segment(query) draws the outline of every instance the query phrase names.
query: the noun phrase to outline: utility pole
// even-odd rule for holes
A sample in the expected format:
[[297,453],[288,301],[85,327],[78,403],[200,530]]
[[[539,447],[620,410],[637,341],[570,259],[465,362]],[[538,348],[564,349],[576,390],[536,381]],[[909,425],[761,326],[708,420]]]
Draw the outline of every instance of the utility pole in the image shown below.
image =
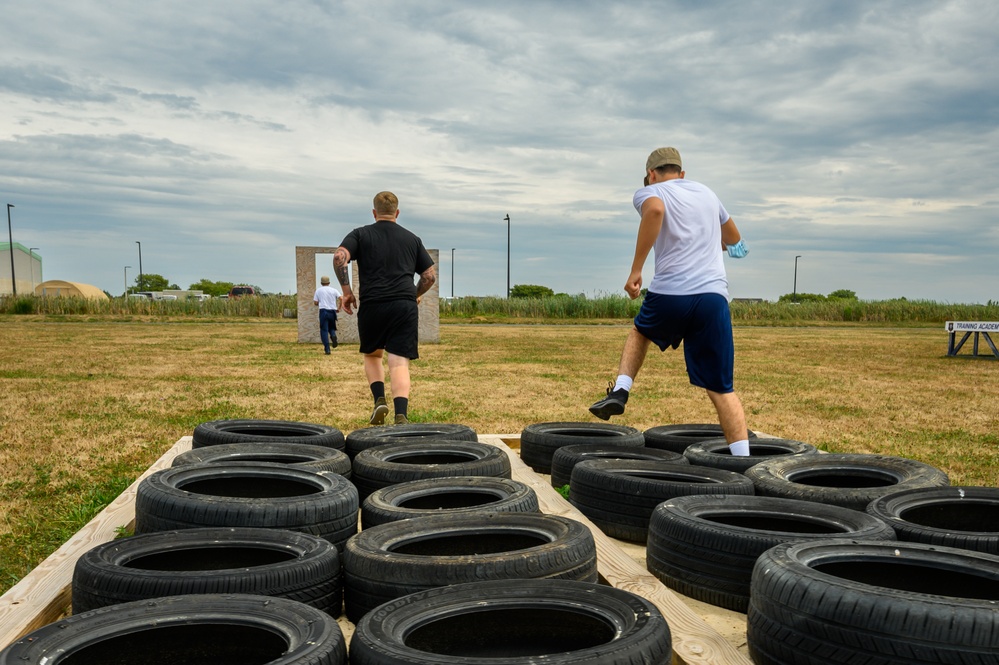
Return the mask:
[[141,241],[135,241],[138,246],[139,270],[138,287],[141,288],[142,284],[142,279],[143,275],[141,253]]
[[452,274],[451,287],[451,297],[453,301],[454,295],[454,256],[455,248],[451,248],[451,269]]
[[7,203],[7,209],[8,223],[10,247],[11,275],[12,294],[16,297],[17,296],[16,287],[14,256],[10,210],[15,205]]
[[504,218],[507,223],[508,231],[508,240],[507,263],[507,284],[506,295],[509,300],[510,294],[510,237],[511,239],[510,230],[510,223],[511,221],[508,213]]
[[796,285],[797,267],[798,259],[802,257],[800,255],[795,256],[794,271],[794,277],[793,290],[792,301],[796,303],[797,302],[796,293]]

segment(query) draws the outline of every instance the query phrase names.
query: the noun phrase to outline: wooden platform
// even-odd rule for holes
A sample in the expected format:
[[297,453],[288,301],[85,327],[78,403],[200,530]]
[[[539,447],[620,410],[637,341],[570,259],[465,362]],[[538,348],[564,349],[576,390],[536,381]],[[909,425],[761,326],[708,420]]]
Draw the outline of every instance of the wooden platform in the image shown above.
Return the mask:
[[[608,538],[553,488],[547,478],[536,473],[521,461],[518,452],[520,435],[479,435],[479,440],[502,448],[510,457],[513,478],[530,486],[536,492],[542,512],[576,519],[590,527],[597,547],[599,575],[607,584],[636,593],[652,601],[665,616],[672,633],[675,665],[751,665],[745,646],[745,616],[685,598],[667,588],[646,570],[644,563],[645,547]],[[131,528],[134,521],[134,502],[136,489],[143,478],[161,469],[169,468],[175,456],[191,448],[191,437],[183,437],[99,515],[0,598],[0,649],[37,628],[53,622],[66,615],[71,603],[71,581],[76,558],[98,544],[114,539],[120,526]],[[354,628],[342,617],[340,623],[348,639]]]

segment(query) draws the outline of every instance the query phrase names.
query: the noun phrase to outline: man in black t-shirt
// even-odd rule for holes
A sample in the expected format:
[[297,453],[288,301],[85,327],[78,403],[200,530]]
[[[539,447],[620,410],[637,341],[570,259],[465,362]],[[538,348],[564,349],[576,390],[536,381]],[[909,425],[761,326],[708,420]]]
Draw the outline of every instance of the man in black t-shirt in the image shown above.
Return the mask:
[[[334,254],[334,269],[343,292],[341,308],[349,316],[357,305],[360,350],[364,355],[364,369],[374,401],[370,425],[382,425],[388,412],[382,364],[383,350],[386,354],[392,390],[396,424],[406,424],[410,386],[409,361],[418,358],[418,300],[436,282],[436,273],[432,259],[418,236],[398,225],[398,198],[390,192],[381,192],[374,197],[373,224],[356,228],[345,237]],[[358,262],[360,290],[356,298],[351,289],[347,266],[351,259]],[[419,283],[414,284],[413,274],[420,275]]]

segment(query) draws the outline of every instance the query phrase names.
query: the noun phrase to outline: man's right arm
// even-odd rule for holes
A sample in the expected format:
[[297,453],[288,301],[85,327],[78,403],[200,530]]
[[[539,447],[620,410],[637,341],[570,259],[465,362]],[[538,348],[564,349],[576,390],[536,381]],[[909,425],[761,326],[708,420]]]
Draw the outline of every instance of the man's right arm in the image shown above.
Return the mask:
[[630,298],[635,299],[641,294],[642,280],[642,270],[649,253],[653,247],[662,227],[665,213],[665,206],[661,199],[654,197],[648,199],[642,204],[641,219],[631,273],[624,288]]
[[350,261],[350,252],[342,246],[335,249],[333,262],[335,275],[342,289],[343,293],[341,304],[343,311],[348,314],[352,314],[356,299],[351,289],[348,265]]

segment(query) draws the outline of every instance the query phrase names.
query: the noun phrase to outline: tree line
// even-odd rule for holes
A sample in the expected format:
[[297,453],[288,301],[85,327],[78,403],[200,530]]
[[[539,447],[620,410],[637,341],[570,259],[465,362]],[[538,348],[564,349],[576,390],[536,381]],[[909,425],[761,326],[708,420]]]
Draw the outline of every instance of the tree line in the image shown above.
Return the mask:
[[[180,290],[179,286],[161,275],[153,273],[144,273],[134,279],[135,285],[128,288],[128,293],[147,292],[158,292],[168,290]],[[188,286],[188,291],[200,291],[211,296],[216,297],[227,295],[236,283],[225,281],[214,281],[204,278]],[[254,286],[254,290],[258,293],[263,293],[259,286]]]

